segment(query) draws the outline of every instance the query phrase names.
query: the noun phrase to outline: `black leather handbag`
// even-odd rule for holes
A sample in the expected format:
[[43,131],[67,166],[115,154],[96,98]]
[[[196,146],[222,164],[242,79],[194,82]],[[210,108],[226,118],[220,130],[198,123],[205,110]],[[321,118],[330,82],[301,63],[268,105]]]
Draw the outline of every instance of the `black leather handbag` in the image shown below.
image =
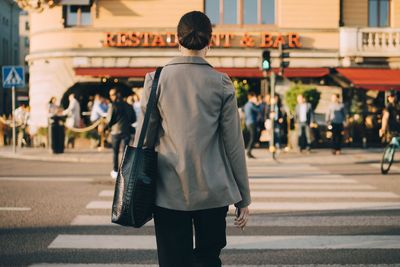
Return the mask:
[[145,138],[151,114],[155,110],[157,102],[157,90],[160,73],[162,69],[160,66],[156,71],[151,90],[137,147],[126,146],[116,180],[112,211],[112,222],[124,226],[132,226],[136,228],[140,228],[153,218],[153,211],[155,203],[155,197],[156,181],[158,176],[157,157],[157,152],[152,148],[143,148]]

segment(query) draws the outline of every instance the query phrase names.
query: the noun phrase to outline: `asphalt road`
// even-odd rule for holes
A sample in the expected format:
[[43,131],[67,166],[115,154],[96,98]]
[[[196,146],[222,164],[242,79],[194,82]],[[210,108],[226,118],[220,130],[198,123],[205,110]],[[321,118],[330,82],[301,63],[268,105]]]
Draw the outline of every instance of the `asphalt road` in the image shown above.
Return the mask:
[[[261,150],[256,152],[259,158],[248,162],[253,197],[252,217],[247,228],[242,232],[232,226],[232,215],[228,216],[228,246],[221,255],[225,266],[400,266],[400,168],[395,166],[388,176],[380,175],[377,165],[380,157],[379,153],[368,153],[347,151],[341,156],[331,156],[328,151],[319,151],[308,155],[282,154],[279,163],[270,160]],[[141,229],[133,229],[110,225],[110,207],[114,183],[109,177],[109,165],[102,163],[68,163],[6,159],[0,157],[0,266],[156,266],[157,260],[154,239],[154,231],[151,224]]]

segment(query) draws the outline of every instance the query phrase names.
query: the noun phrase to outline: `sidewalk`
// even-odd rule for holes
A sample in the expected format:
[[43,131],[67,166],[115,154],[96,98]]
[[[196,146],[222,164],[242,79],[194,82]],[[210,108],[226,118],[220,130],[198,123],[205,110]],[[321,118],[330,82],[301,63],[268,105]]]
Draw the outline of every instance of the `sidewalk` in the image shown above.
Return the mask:
[[[13,158],[27,160],[49,161],[66,162],[103,163],[108,163],[112,162],[112,149],[104,149],[103,151],[99,151],[96,149],[66,149],[63,154],[52,154],[48,149],[38,148],[17,148],[17,152],[15,155],[12,151],[12,147],[8,146],[9,147],[0,147],[0,158]],[[316,164],[349,162],[362,161],[371,161],[371,163],[379,163],[383,152],[382,148],[363,149],[355,148],[344,148],[342,155],[336,156],[332,156],[330,149],[316,149],[309,153],[299,153],[294,151],[286,152],[281,152],[277,160],[287,163],[312,163]],[[254,149],[253,153],[256,157],[256,159],[248,161],[262,161],[273,162],[272,157],[268,150],[264,148]]]
[[65,149],[64,153],[60,154],[52,154],[49,149],[39,148],[17,148],[16,154],[13,154],[12,147],[8,146],[9,147],[0,147],[0,158],[12,158],[26,160],[50,161],[63,162],[71,162],[94,163],[105,163],[109,164],[112,160],[112,149],[104,149],[103,151],[99,151],[96,149]]

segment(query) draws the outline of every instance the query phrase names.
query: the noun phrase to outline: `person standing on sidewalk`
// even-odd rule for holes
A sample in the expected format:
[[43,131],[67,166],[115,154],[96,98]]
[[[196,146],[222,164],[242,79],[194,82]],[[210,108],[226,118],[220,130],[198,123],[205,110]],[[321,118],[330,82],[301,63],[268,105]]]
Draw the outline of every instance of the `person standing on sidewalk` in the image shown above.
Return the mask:
[[250,158],[255,158],[252,153],[251,153],[254,146],[257,141],[258,132],[257,131],[257,124],[259,116],[260,110],[258,107],[258,102],[257,97],[255,92],[252,91],[248,93],[248,101],[245,105],[244,107],[245,117],[245,121],[246,127],[249,133],[249,140],[247,146],[247,156]]
[[[249,213],[248,205],[251,203],[243,140],[234,88],[230,78],[225,74],[217,72],[205,59],[211,43],[212,26],[208,17],[202,12],[194,11],[186,14],[180,19],[177,30],[179,46],[182,56],[173,58],[162,70],[158,86],[159,99],[155,110],[151,116],[144,147],[155,147],[158,152],[158,168],[159,178],[156,182],[156,206],[154,212],[154,219],[159,265],[163,267],[191,267],[195,266],[214,267],[221,267],[220,252],[226,245],[226,217],[229,205],[235,204],[240,214],[235,222],[236,226],[242,228],[246,225]],[[145,111],[154,77],[154,72],[146,75],[143,95],[141,101],[142,115]],[[144,116],[140,116],[137,132],[141,131]],[[195,235],[195,247],[193,250],[193,224]],[[134,141],[136,146],[139,138],[137,134]]]
[[107,123],[109,128],[111,128],[112,143],[113,153],[113,168],[110,174],[113,179],[117,179],[119,164],[119,154],[121,143],[123,143],[123,147],[128,146],[130,142],[131,130],[131,124],[135,122],[136,118],[133,110],[130,105],[123,101],[117,89],[114,88],[109,91],[109,96],[112,102],[108,109],[107,118]]
[[381,128],[379,132],[380,137],[383,137],[386,133],[388,134],[387,139],[390,143],[391,138],[400,136],[400,106],[397,99],[396,92],[396,91],[392,90],[394,91],[390,91],[387,97],[388,104],[386,106],[383,112],[382,123]]
[[311,123],[314,122],[314,115],[311,104],[307,102],[304,96],[301,94],[297,96],[297,104],[295,108],[295,116],[297,124],[298,132],[298,142],[301,153],[306,148],[309,152],[311,148]]
[[346,116],[344,106],[340,101],[340,97],[338,94],[334,94],[330,97],[332,102],[329,107],[328,112],[326,116],[327,125],[331,126],[332,132],[332,153],[335,155],[339,155],[341,152],[341,147],[343,136],[342,132],[344,127],[345,118]]
[[[67,108],[62,113],[62,115],[68,116],[67,117],[65,124],[67,128],[80,128],[81,118],[81,110],[80,105],[78,101],[75,97],[75,94],[71,93],[68,98],[69,100],[69,104]],[[67,129],[66,140],[65,139],[66,146],[67,148],[70,144],[72,148],[74,148],[75,140],[75,133],[68,129]]]

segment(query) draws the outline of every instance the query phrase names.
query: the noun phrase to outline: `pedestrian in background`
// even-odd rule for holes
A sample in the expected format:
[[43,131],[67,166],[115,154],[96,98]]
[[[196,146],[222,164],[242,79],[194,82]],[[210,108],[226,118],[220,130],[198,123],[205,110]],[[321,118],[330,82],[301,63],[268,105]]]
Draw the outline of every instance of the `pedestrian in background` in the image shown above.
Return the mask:
[[27,146],[29,143],[29,138],[27,133],[27,129],[30,112],[29,114],[29,108],[25,103],[21,103],[19,107],[15,110],[14,114],[15,114],[16,125],[18,125],[17,132],[17,145],[20,147]]
[[248,94],[248,101],[245,105],[244,107],[245,117],[245,121],[246,127],[249,133],[249,140],[247,146],[247,153],[246,155],[250,158],[255,158],[253,154],[252,153],[252,148],[253,150],[255,144],[258,140],[257,139],[258,135],[257,128],[257,124],[259,116],[260,111],[258,106],[258,102],[256,93],[252,91],[251,90]]
[[332,153],[338,156],[341,152],[341,147],[343,136],[344,123],[346,117],[344,105],[340,101],[340,96],[337,94],[333,94],[331,97],[331,103],[329,107],[328,112],[326,116],[327,125],[331,128],[332,132]]
[[94,122],[104,117],[107,117],[108,105],[105,100],[101,95],[97,94],[96,94],[94,98],[94,99],[90,115],[90,121],[93,122]]
[[56,104],[57,100],[56,97],[51,97],[48,104],[48,111],[49,117],[53,117],[52,116],[60,114],[61,110],[59,106]]
[[297,104],[295,110],[295,117],[297,125],[298,133],[298,142],[301,153],[306,148],[309,152],[311,148],[311,125],[314,121],[314,115],[311,104],[307,102],[304,96],[301,94],[297,96]]
[[113,179],[117,179],[119,164],[119,154],[121,143],[122,143],[124,148],[129,145],[131,138],[131,124],[135,122],[136,119],[135,114],[131,106],[127,103],[123,101],[120,94],[117,90],[114,88],[109,91],[109,96],[112,102],[108,108],[107,119],[107,123],[109,128],[111,128],[112,143],[113,153],[113,168],[110,174]]
[[274,146],[279,149],[281,148],[281,133],[283,122],[284,122],[283,117],[282,106],[281,101],[279,95],[276,94],[270,101],[270,103],[267,107],[266,112],[266,117],[269,118],[271,124],[273,123],[274,127],[273,128],[273,133]]
[[[226,217],[229,204],[235,204],[240,214],[234,224],[242,229],[246,224],[249,212],[250,195],[243,140],[234,88],[230,78],[226,75],[218,72],[204,59],[211,44],[212,26],[207,16],[199,11],[194,11],[184,15],[179,21],[177,35],[182,56],[173,59],[162,69],[158,88],[159,100],[150,120],[144,147],[155,147],[158,152],[158,166],[159,178],[156,182],[156,205],[154,213],[154,219],[159,265],[163,267],[191,267],[195,266],[214,267],[221,267],[220,252],[226,245]],[[154,72],[146,75],[141,105],[144,114],[153,82]],[[137,128],[140,133],[143,121],[142,115]],[[193,225],[195,233],[195,247],[193,250]],[[139,139],[136,135],[135,145]]]
[[[140,98],[138,94],[137,93],[133,93],[132,98],[133,96],[133,108],[135,112],[137,121],[139,121],[140,117],[141,117],[141,113]],[[135,130],[137,126],[137,123],[134,124]]]
[[71,128],[76,128],[79,128],[81,123],[81,110],[80,105],[78,101],[75,97],[75,94],[71,93],[68,98],[69,100],[69,104],[67,108],[62,113],[62,115],[66,115],[67,117],[65,124],[67,128],[70,128],[70,129],[67,129],[66,140],[66,146],[67,148],[70,144],[72,148],[74,148],[75,140],[75,133],[70,130]]
[[397,98],[396,91],[392,90],[394,91],[390,91],[387,97],[387,102],[388,102],[384,110],[383,111],[382,124],[381,128],[379,131],[380,138],[381,137],[388,133],[387,140],[390,141],[392,137],[396,137],[400,136],[400,106]]

